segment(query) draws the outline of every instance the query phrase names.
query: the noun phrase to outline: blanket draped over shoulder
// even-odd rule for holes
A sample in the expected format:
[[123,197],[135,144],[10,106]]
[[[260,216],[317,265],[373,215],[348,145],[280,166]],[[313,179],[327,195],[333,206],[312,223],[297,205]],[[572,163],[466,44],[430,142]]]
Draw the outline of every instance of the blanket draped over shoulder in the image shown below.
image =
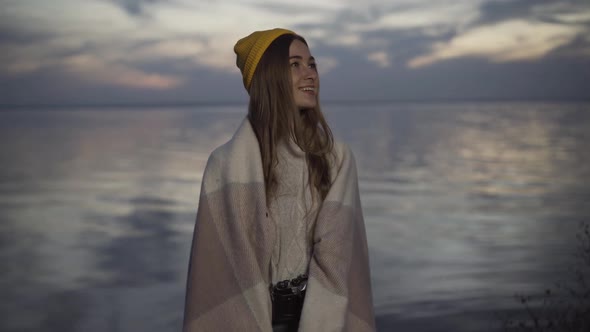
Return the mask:
[[[254,131],[246,118],[230,141],[215,150],[209,158],[204,172],[191,251],[186,294],[183,331],[271,331],[270,260],[278,232],[268,213],[260,151]],[[333,184],[320,208],[313,233],[313,250],[309,268],[309,279],[300,322],[299,331],[375,331],[370,279],[367,241],[359,196],[355,160],[349,148],[342,144],[335,144],[335,156],[331,170]]]

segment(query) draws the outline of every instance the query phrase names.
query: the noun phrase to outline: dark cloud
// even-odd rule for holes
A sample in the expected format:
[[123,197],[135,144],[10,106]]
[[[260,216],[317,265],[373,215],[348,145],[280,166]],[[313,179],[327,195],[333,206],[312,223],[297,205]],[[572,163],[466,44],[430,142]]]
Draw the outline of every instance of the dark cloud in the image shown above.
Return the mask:
[[[590,11],[590,4],[572,0],[568,1],[561,0],[557,1],[553,0],[519,0],[515,1],[490,1],[482,3],[480,10],[480,18],[472,24],[476,26],[496,23],[512,19],[524,19],[542,21],[563,24],[567,24],[562,20],[558,20],[554,15],[561,14],[568,14],[575,13],[581,10],[585,10]],[[542,12],[537,9],[541,6],[546,6]]]
[[411,70],[397,63],[391,68],[377,68],[371,64],[360,54],[353,56],[349,54],[341,54],[341,66],[322,77],[322,92],[323,100],[490,100],[498,99],[515,100],[526,100],[530,99],[547,100],[588,99],[587,84],[590,79],[590,59],[562,59],[558,58],[534,62],[506,63],[491,63],[484,59],[470,58],[455,59],[439,63],[429,67]]
[[[426,42],[417,39],[411,47],[390,46],[394,62],[391,68],[379,68],[367,60],[366,50],[344,52],[342,48],[321,46],[312,49],[315,55],[338,56],[339,66],[322,76],[322,101],[347,100],[484,100],[504,99],[513,100],[540,99],[545,100],[590,99],[586,86],[590,79],[590,59],[586,57],[567,57],[555,55],[540,60],[529,62],[492,63],[484,59],[464,58],[450,60],[419,69],[409,69],[404,66],[404,60],[419,52]],[[120,87],[83,81],[54,69],[9,79],[0,76],[0,104],[89,104],[223,102],[228,103],[245,102],[247,98],[239,73],[228,73],[202,68],[184,71],[185,84],[172,90],[146,90]],[[173,69],[175,62],[162,62],[157,65],[151,64],[149,70],[167,73],[181,69]],[[555,52],[563,53],[567,48]]]
[[515,1],[491,1],[482,3],[480,10],[480,16],[478,20],[472,24],[475,26],[497,23],[503,21],[518,18],[533,18],[532,8],[539,5],[556,3],[559,1],[547,0],[517,0]]
[[152,6],[156,4],[166,4],[173,5],[179,7],[184,7],[188,10],[195,10],[195,8],[199,8],[200,3],[197,1],[189,6],[177,0],[102,0],[105,1],[110,2],[122,8],[128,15],[133,16],[142,17],[146,17],[146,8]]
[[[143,103],[179,103],[207,101],[224,102],[232,103],[246,100],[246,95],[239,73],[231,73],[201,68],[182,71],[186,81],[183,85],[171,90],[152,90],[124,87],[108,84],[97,83],[83,80],[76,76],[62,71],[58,68],[47,68],[36,72],[15,76],[0,76],[0,105],[40,104],[44,105],[75,104],[110,104]],[[144,66],[160,73],[167,73],[173,71],[181,72],[181,68],[171,69],[178,65],[177,61],[161,61],[158,66],[152,64]]]
[[160,2],[172,2],[169,0],[107,0],[121,7],[130,15],[135,16],[144,14],[144,7]]
[[34,31],[26,30],[5,22],[0,22],[0,48],[2,44],[13,45],[28,45],[33,44],[39,42],[43,42],[56,37],[56,34],[51,32],[38,30]]
[[574,39],[570,42],[566,44],[551,51],[546,57],[552,57],[550,58],[561,57],[588,58],[590,54],[590,38],[587,38],[590,34],[580,34]]
[[310,13],[310,5],[297,5],[296,3],[290,4],[285,4],[283,3],[279,4],[267,2],[254,2],[249,4],[257,9],[258,9],[270,12],[277,14],[285,14],[290,15],[302,13]]
[[432,45],[438,42],[451,40],[457,33],[453,30],[440,31],[440,33],[433,35],[425,34],[422,28],[414,28],[397,31],[380,30],[371,32],[364,34],[365,38],[374,38],[388,40],[389,45],[386,51],[396,59],[397,65],[404,65],[405,62],[415,57],[429,52]]

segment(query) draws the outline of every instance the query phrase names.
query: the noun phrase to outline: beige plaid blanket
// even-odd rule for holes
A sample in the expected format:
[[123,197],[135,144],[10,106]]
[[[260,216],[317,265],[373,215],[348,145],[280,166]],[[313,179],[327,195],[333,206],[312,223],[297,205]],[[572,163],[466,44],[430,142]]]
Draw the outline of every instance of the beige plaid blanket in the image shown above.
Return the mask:
[[[257,140],[247,117],[230,141],[218,148],[211,154],[204,173],[190,258],[186,295],[183,331],[271,331],[270,261],[276,234],[275,225],[269,217],[266,203],[264,181],[260,154]],[[336,144],[332,172],[333,184],[319,211],[313,234],[313,252],[309,267],[309,279],[300,324],[299,331],[375,331],[370,279],[367,242],[358,189],[358,183],[354,157],[346,145]]]

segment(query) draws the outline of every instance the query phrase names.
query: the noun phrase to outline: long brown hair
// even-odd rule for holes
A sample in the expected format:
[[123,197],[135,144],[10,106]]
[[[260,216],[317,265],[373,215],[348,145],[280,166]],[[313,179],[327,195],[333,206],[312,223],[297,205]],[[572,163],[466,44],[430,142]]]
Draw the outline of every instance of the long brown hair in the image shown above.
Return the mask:
[[307,45],[305,39],[297,35],[287,34],[279,37],[271,43],[260,60],[254,73],[249,92],[250,97],[248,115],[249,120],[258,139],[262,160],[267,200],[273,196],[278,182],[274,167],[278,164],[277,153],[277,144],[283,140],[292,139],[305,153],[308,170],[308,182],[312,191],[313,201],[324,200],[331,185],[329,156],[333,148],[333,136],[317,102],[315,108],[299,110],[294,101],[289,60],[289,49],[292,42],[296,39],[301,41]]

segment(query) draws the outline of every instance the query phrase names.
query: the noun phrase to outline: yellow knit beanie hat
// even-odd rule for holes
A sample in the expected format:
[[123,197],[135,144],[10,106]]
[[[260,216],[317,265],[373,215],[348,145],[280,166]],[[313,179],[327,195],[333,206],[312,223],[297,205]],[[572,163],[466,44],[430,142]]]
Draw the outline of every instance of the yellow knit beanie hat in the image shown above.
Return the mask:
[[270,44],[278,37],[285,34],[296,34],[289,30],[278,28],[270,30],[256,31],[238,41],[234,47],[234,51],[237,55],[236,64],[241,71],[244,85],[247,91],[249,91],[251,81],[256,68],[262,56]]

